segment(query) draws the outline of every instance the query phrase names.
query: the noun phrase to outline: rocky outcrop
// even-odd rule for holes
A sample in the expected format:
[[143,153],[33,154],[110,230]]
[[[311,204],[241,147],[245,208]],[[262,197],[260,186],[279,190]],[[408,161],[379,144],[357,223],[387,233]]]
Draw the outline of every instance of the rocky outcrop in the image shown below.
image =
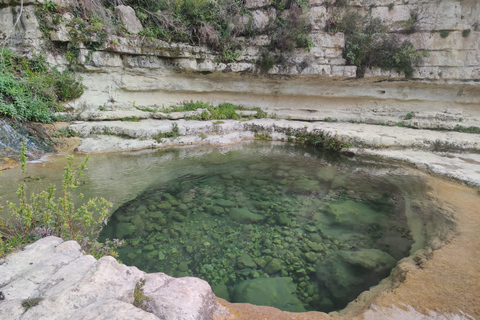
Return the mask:
[[[458,122],[467,127],[479,121],[480,86],[479,29],[480,4],[474,0],[410,1],[406,2],[377,0],[349,1],[346,9],[332,5],[333,1],[311,1],[308,13],[312,29],[309,38],[311,45],[310,52],[300,48],[284,55],[284,63],[275,65],[264,74],[258,64],[262,52],[269,47],[270,39],[263,29],[266,21],[275,17],[272,1],[251,0],[246,2],[254,21],[256,37],[236,39],[243,47],[241,55],[229,62],[219,62],[219,55],[205,47],[154,40],[138,35],[123,37],[110,35],[96,51],[89,50],[83,43],[79,43],[79,66],[87,88],[83,97],[68,106],[79,111],[96,111],[99,106],[108,110],[134,110],[139,107],[169,106],[187,100],[200,100],[214,103],[229,102],[251,106],[262,106],[282,118],[322,120],[329,117],[342,121],[356,121],[381,124],[390,122],[391,116],[412,113],[411,121],[423,128],[451,129]],[[356,67],[346,65],[342,53],[345,46],[345,34],[324,31],[334,16],[350,9],[379,18],[403,39],[411,41],[416,48],[427,51],[429,56],[421,59],[411,80],[406,80],[403,75],[377,69],[366,71],[364,79],[355,79]],[[41,20],[36,16],[33,2],[25,0],[22,16],[7,45],[23,53],[44,52],[51,63],[64,66],[69,63],[63,54],[43,49],[42,43],[46,43],[40,29]],[[0,9],[0,30],[4,30],[3,37],[12,29],[20,10],[17,2],[4,2],[9,4]],[[47,21],[52,28],[49,37],[54,46],[65,49],[72,40],[66,23],[54,24]],[[446,114],[451,117],[439,127],[434,120],[437,114]],[[71,15],[64,13],[61,21],[71,21]],[[67,1],[56,0],[59,6],[68,6]],[[129,32],[136,33],[140,28],[134,28]],[[404,32],[406,27],[413,27],[409,32]]]
[[[3,319],[114,319],[188,319],[192,320],[211,319],[216,311],[220,308],[210,287],[206,282],[197,278],[172,278],[162,273],[148,274],[139,270],[135,267],[128,267],[107,256],[97,260],[92,256],[83,254],[79,244],[73,241],[64,241],[56,237],[46,237],[28,246],[22,251],[9,255],[0,265],[0,290],[6,298],[0,302],[0,313]],[[141,280],[145,280],[143,287],[143,295],[149,299],[142,309],[134,306],[134,291]]]

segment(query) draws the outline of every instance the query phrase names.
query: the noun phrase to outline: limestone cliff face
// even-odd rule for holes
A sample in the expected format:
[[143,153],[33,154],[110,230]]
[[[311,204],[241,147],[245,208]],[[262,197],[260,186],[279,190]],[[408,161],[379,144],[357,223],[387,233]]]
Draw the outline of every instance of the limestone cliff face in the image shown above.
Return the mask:
[[[256,63],[269,42],[268,36],[262,33],[269,19],[275,18],[276,13],[271,0],[247,0],[246,5],[251,14],[253,27],[259,35],[250,39],[237,39],[245,43],[243,53],[231,63],[220,63],[217,55],[205,47],[149,40],[133,32],[129,37],[110,36],[98,50],[93,52],[81,46],[79,60],[83,70],[81,74],[88,89],[82,98],[70,105],[76,109],[96,109],[100,104],[108,109],[131,109],[140,106],[169,105],[186,100],[202,100],[216,103],[225,101],[264,107],[282,117],[294,117],[300,113],[305,118],[320,120],[329,112],[371,112],[377,116],[416,111],[420,112],[439,111],[449,114],[458,121],[467,120],[477,115],[480,97],[480,3],[475,0],[438,0],[434,1],[416,0],[405,1],[393,0],[349,0],[345,9],[332,6],[333,1],[311,0],[308,14],[312,27],[310,38],[312,46],[310,52],[300,48],[285,54],[285,63],[269,68],[268,73],[262,73]],[[421,59],[411,79],[405,79],[404,75],[378,69],[367,70],[363,79],[355,79],[356,67],[346,65],[342,53],[345,46],[345,34],[324,31],[338,10],[353,10],[382,19],[391,31],[412,42],[416,48],[428,51],[428,56]],[[57,48],[64,48],[71,41],[68,27],[63,23],[54,26],[48,40],[44,39],[32,0],[25,0],[19,23],[7,42],[8,46],[24,53],[43,52],[51,63],[62,65],[69,64]],[[17,0],[1,0],[0,28],[5,38],[21,11]],[[410,34],[400,32],[414,15],[415,30]],[[59,6],[67,7],[70,0],[55,0]],[[72,18],[68,12],[63,14],[65,22]],[[53,48],[47,48],[46,43],[53,43]]]

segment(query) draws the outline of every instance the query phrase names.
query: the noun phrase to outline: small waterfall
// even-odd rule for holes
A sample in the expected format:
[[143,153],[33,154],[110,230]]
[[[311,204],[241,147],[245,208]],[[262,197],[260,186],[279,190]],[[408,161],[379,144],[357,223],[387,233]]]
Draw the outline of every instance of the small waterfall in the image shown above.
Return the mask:
[[16,122],[10,119],[2,118],[4,119],[0,119],[0,157],[17,157],[21,148],[21,142],[24,141],[27,143],[27,154],[30,159],[37,159],[45,153],[54,151],[54,149],[49,142],[45,133],[44,133],[33,125],[29,123]]

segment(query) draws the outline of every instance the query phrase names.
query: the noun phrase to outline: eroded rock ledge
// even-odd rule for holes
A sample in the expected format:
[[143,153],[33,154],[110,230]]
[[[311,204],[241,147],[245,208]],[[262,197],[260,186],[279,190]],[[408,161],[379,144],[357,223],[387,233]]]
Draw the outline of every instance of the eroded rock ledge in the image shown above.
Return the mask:
[[[217,311],[221,314],[222,308],[217,302],[215,296],[207,282],[194,277],[174,278],[161,273],[147,274],[134,267],[125,266],[109,256],[96,260],[92,255],[84,255],[78,243],[74,241],[65,241],[56,237],[46,237],[28,246],[24,250],[8,256],[0,267],[0,288],[6,299],[0,302],[0,313],[3,319],[60,319],[140,319],[144,320],[167,319],[211,319]],[[141,279],[145,279],[144,294],[151,299],[148,303],[148,312],[133,306],[135,286]],[[26,311],[21,302],[34,298],[41,298],[40,303]]]
[[[257,138],[289,141],[295,139],[295,133],[324,134],[351,143],[352,148],[347,149],[353,153],[372,155],[410,163],[434,173],[461,181],[480,189],[480,135],[447,131],[436,131],[363,124],[295,121],[274,119],[258,119],[246,121],[228,120],[222,121],[166,120],[146,119],[139,122],[114,121],[76,122],[68,127],[81,137],[81,145],[76,150],[85,153],[114,152],[199,144],[224,145]],[[171,131],[174,125],[178,127],[180,137],[156,139],[160,135]]]

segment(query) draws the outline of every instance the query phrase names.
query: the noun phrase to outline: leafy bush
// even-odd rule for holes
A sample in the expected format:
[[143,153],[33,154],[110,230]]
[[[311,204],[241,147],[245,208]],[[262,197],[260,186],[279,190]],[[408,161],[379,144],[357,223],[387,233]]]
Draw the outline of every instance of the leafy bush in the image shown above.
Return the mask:
[[443,38],[447,38],[449,36],[450,32],[449,30],[441,30],[440,32],[440,36]]
[[[222,54],[220,58],[223,62],[233,62],[240,54],[241,45],[235,40],[239,36],[251,37],[256,35],[252,27],[253,15],[245,6],[244,1],[238,0],[124,0],[128,4],[132,6],[145,29],[140,33],[148,38],[157,38],[168,41],[183,42],[194,44],[206,45]],[[290,51],[297,47],[310,48],[312,44],[308,37],[310,29],[305,16],[309,4],[308,0],[275,0],[273,4],[277,11],[277,18],[269,24],[266,31],[272,40],[271,47],[283,51]]]
[[308,36],[310,32],[310,26],[307,21],[305,13],[307,12],[308,6],[299,1],[284,1],[277,1],[276,5],[279,12],[277,12],[277,17],[271,24],[268,29],[268,33],[271,39],[270,48],[273,50],[280,50],[281,52],[290,51],[298,47],[310,50],[312,43]]
[[175,138],[179,136],[180,136],[179,129],[177,123],[173,123],[172,127],[172,131],[162,133],[153,137],[153,139],[160,143],[164,138]]
[[271,56],[266,52],[263,52],[260,59],[257,62],[257,64],[262,72],[266,72],[265,73],[273,67],[275,63],[275,58]]
[[[348,64],[357,66],[357,77],[363,77],[367,68],[378,67],[387,70],[394,70],[400,73],[403,72],[407,78],[412,77],[414,70],[414,64],[422,57],[427,54],[414,48],[413,44],[408,41],[401,41],[396,35],[388,33],[388,28],[384,25],[380,19],[363,17],[362,19],[352,19],[358,14],[354,13],[347,13],[336,25],[336,31],[340,31],[345,32],[346,42],[343,54]],[[361,21],[360,25],[357,21]]]
[[25,308],[23,309],[27,310],[33,307],[38,305],[43,299],[44,298],[38,297],[34,298],[30,298],[22,300],[21,306]]
[[143,289],[144,286],[146,281],[145,279],[140,279],[136,284],[133,295],[134,299],[133,304],[135,307],[143,309],[145,311],[149,311],[148,307],[147,305],[150,300],[151,302],[151,298],[145,296]]
[[468,37],[469,33],[470,35],[471,29],[466,29],[462,31],[462,36],[464,37]]
[[403,32],[407,34],[411,34],[417,31],[417,25],[420,20],[420,14],[418,10],[412,10],[410,13],[410,17],[405,22],[404,28]]
[[17,55],[8,49],[3,49],[2,57],[3,65],[3,71],[0,75],[0,114],[9,117],[22,121],[31,121],[50,122],[54,120],[54,112],[62,109],[61,103],[73,99],[77,98],[83,94],[83,86],[80,79],[76,78],[71,71],[65,71],[61,72],[56,69],[49,66],[43,56],[37,56],[32,59],[28,59]]
[[348,148],[353,146],[353,144],[338,137],[322,131],[306,132],[306,130],[292,130],[288,129],[286,133],[289,142],[294,139],[299,142],[304,142],[305,144],[314,146],[323,149],[336,152],[340,151],[344,148]]
[[[62,194],[59,198],[55,196],[55,185],[51,185],[44,191],[37,193],[32,193],[30,197],[27,196],[26,184],[24,180],[26,171],[26,143],[22,143],[22,150],[20,156],[20,161],[23,181],[18,188],[17,193],[19,204],[7,201],[8,219],[0,218],[0,256],[6,255],[11,251],[21,246],[32,242],[40,238],[52,235],[60,237],[64,240],[75,240],[88,252],[94,252],[98,256],[102,254],[110,254],[116,257],[116,252],[110,246],[108,251],[99,247],[96,241],[99,233],[108,220],[111,203],[103,198],[90,199],[78,208],[75,207],[75,189],[79,186],[79,182],[88,160],[88,155],[78,168],[74,170],[73,157],[68,157],[62,184]],[[82,193],[78,197],[83,198]],[[115,242],[119,246],[121,242]]]

